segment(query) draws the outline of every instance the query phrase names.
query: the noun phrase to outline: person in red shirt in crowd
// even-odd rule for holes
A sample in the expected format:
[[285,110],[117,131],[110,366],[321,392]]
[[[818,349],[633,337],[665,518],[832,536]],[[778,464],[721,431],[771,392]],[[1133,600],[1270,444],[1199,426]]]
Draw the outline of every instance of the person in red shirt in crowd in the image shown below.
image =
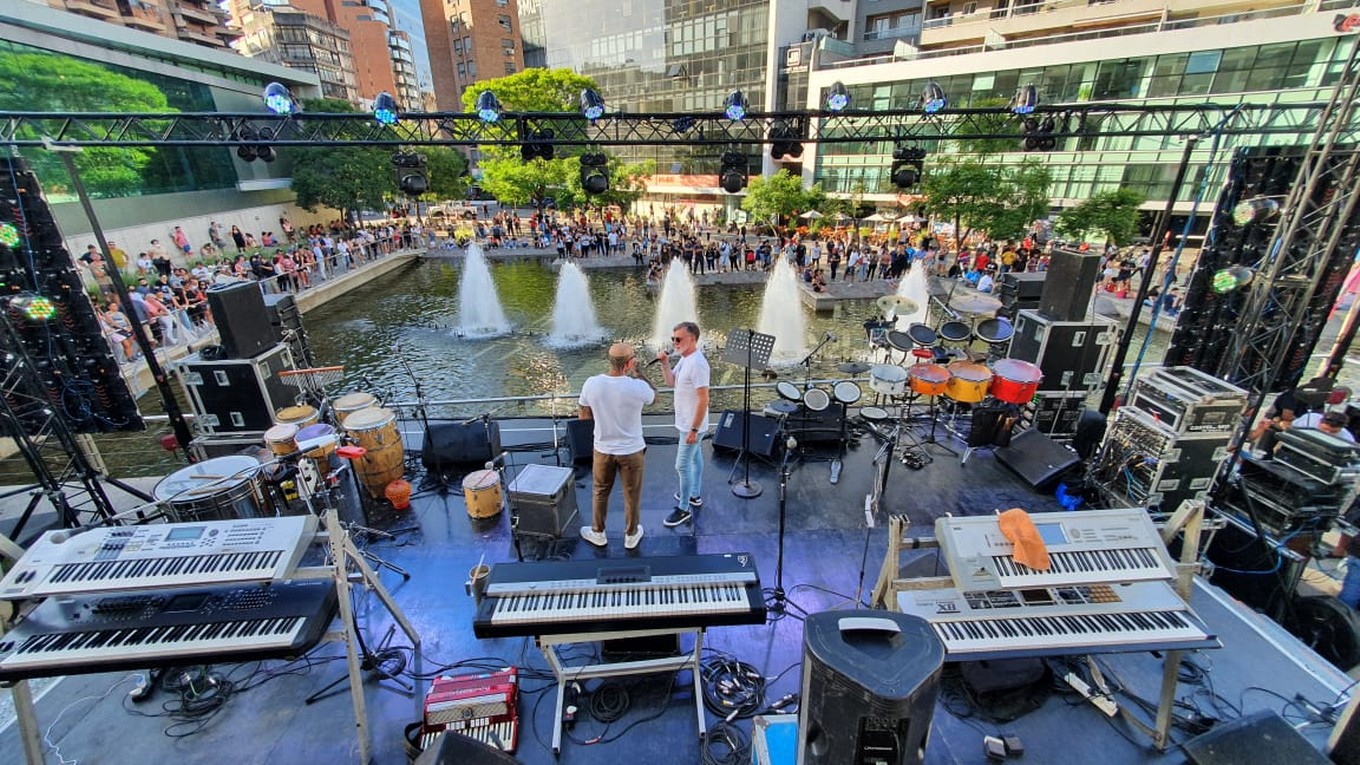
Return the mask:
[[979,272],[984,272],[986,271],[991,259],[986,250],[978,250],[975,260],[975,269]]

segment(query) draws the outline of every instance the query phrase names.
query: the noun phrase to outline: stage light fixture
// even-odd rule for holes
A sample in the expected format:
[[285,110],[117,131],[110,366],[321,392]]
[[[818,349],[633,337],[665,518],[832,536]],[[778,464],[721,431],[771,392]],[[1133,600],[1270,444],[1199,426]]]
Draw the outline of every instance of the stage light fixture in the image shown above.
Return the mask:
[[890,179],[897,188],[905,190],[915,187],[920,181],[923,175],[923,168],[926,151],[918,147],[899,144],[894,149],[892,156],[893,160],[890,171]]
[[1011,112],[1018,115],[1031,114],[1039,105],[1040,101],[1037,89],[1033,84],[1027,84],[1019,87],[1011,104]]
[[598,92],[591,88],[587,88],[582,90],[579,98],[581,114],[587,119],[593,121],[602,117],[605,111],[605,104],[603,99]]
[[744,119],[747,113],[748,107],[748,102],[742,91],[738,89],[731,92],[724,101],[724,114],[730,120],[735,121],[739,121]]
[[849,92],[845,85],[841,82],[837,80],[829,89],[826,99],[826,107],[829,111],[836,112],[840,112],[848,108],[851,102],[851,97]]
[[1056,148],[1056,140],[1052,135],[1056,128],[1054,118],[1050,116],[1040,120],[1030,117],[1024,118],[1022,122],[1023,139],[1021,148],[1025,151],[1049,151]]
[[399,152],[392,155],[392,161],[396,169],[398,188],[405,194],[409,196],[419,196],[429,191],[428,169],[426,155],[414,152]]
[[1222,269],[1214,273],[1211,280],[1211,287],[1215,293],[1224,294],[1237,290],[1251,283],[1256,273],[1250,268],[1238,265]]
[[720,158],[721,166],[719,177],[721,187],[726,193],[733,194],[739,193],[746,186],[749,172],[747,159],[745,155],[738,151],[724,151]]
[[273,162],[277,156],[275,150],[266,142],[270,137],[268,132],[246,124],[239,129],[238,136],[241,142],[237,148],[237,156],[244,161],[249,162],[258,159],[265,162]]
[[537,131],[531,131],[521,146],[521,156],[524,161],[529,161],[536,158],[547,160],[553,160],[555,152],[554,147],[551,142],[555,135],[554,131],[545,128]]
[[1275,199],[1263,197],[1255,197],[1241,202],[1234,207],[1232,215],[1234,221],[1237,225],[1241,226],[1268,221],[1278,215],[1281,206]]
[[607,166],[608,158],[605,154],[597,152],[588,152],[580,156],[580,179],[583,190],[590,195],[599,195],[608,191],[610,180]]
[[500,119],[502,109],[499,101],[493,91],[485,90],[478,95],[475,106],[477,114],[482,121],[488,123],[495,123]]
[[19,246],[22,240],[19,230],[11,223],[4,223],[0,225],[0,244],[12,248]]
[[281,115],[288,115],[299,111],[298,103],[287,87],[278,82],[271,82],[265,87],[263,98],[266,106],[271,112]]
[[940,85],[936,82],[932,80],[927,83],[920,99],[920,106],[923,112],[930,114],[937,113],[947,107],[948,103],[947,97]]
[[56,305],[48,298],[42,295],[20,294],[11,299],[10,306],[24,315],[28,320],[45,322],[55,317],[57,313]]
[[384,91],[379,93],[375,99],[372,112],[375,120],[380,124],[386,126],[395,125],[398,121],[398,106],[393,96],[388,92]]
[[771,147],[770,154],[773,159],[778,160],[788,157],[794,159],[800,158],[803,152],[802,137],[794,127],[784,122],[778,122],[771,128]]

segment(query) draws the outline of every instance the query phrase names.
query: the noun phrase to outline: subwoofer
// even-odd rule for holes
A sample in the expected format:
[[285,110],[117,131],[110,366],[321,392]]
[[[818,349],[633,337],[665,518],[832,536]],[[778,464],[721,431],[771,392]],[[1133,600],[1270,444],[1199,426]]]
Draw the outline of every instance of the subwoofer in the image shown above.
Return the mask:
[[1067,250],[1055,249],[1052,254],[1039,303],[1039,311],[1050,319],[1057,321],[1082,321],[1086,318],[1099,274],[1100,256],[1095,254],[1086,254]]
[[848,765],[871,762],[893,765],[915,765],[923,762],[945,656],[942,643],[925,620],[910,615],[880,611],[861,610],[826,612],[809,615],[804,626],[804,653],[798,731],[798,765]]
[[280,332],[272,325],[258,284],[252,281],[212,286],[205,294],[225,352],[225,359],[244,359],[253,358],[280,342]]
[[428,470],[443,472],[455,469],[480,468],[501,453],[499,422],[479,419],[469,422],[430,422],[422,448],[422,462]]

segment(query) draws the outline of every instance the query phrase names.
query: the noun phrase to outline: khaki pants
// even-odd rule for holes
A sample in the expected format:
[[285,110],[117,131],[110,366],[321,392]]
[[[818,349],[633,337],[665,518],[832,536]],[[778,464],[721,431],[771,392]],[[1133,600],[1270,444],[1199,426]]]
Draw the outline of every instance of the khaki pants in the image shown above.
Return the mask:
[[630,455],[611,455],[595,450],[593,454],[593,479],[592,528],[599,533],[605,531],[609,497],[614,484],[616,475],[621,474],[622,478],[626,520],[625,533],[630,535],[636,531],[640,517],[640,497],[643,480],[645,449]]

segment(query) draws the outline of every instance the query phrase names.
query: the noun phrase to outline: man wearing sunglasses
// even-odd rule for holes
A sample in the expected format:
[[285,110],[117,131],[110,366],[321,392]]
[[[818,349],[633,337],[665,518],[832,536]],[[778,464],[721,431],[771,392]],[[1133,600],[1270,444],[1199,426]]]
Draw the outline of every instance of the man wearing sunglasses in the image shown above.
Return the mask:
[[679,491],[674,495],[678,506],[663,522],[668,527],[678,526],[692,519],[694,511],[703,505],[701,494],[703,463],[701,440],[708,427],[709,411],[710,366],[697,344],[701,330],[695,322],[682,322],[674,327],[672,339],[678,358],[672,369],[669,354],[664,350],[658,353],[666,385],[674,388],[675,425],[680,434],[679,445],[675,464],[679,479]]

